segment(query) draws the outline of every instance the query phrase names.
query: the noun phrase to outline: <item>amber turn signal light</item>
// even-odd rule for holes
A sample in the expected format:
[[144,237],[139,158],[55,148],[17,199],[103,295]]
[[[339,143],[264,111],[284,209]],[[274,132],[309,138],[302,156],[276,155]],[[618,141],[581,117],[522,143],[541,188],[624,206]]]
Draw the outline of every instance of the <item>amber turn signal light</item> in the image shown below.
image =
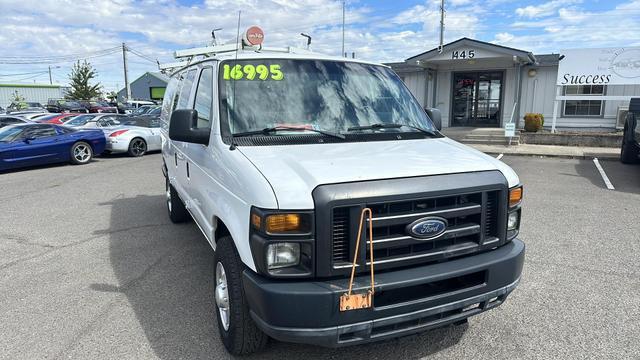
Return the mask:
[[510,189],[509,194],[509,207],[512,207],[517,205],[521,202],[523,194],[523,188],[521,187],[518,187]]
[[260,216],[260,215],[254,213],[252,214],[251,215],[251,224],[252,224],[254,228],[259,230],[261,227],[262,219]]
[[300,214],[274,214],[266,217],[266,228],[265,230],[269,233],[278,233],[299,232],[301,229],[301,223],[302,223]]

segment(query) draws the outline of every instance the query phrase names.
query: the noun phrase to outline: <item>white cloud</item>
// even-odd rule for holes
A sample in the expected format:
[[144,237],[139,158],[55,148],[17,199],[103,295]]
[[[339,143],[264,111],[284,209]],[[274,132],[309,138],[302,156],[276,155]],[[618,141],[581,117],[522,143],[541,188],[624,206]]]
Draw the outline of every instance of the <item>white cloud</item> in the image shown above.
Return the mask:
[[[272,46],[302,46],[304,40],[299,34],[304,31],[313,37],[312,50],[337,55],[341,52],[342,0],[203,0],[195,5],[182,5],[176,0],[82,0],[1,0],[2,18],[0,25],[1,56],[18,56],[26,58],[37,56],[56,56],[93,51],[118,46],[124,41],[131,47],[163,62],[171,60],[171,50],[205,45],[211,41],[210,33],[213,28],[223,27],[217,36],[223,41],[233,41],[236,35],[238,9],[242,10],[242,29],[251,24],[259,24],[266,31],[266,43]],[[617,44],[631,45],[639,40],[638,23],[624,16],[629,10],[640,11],[640,0],[619,4],[609,12],[594,13],[581,10],[578,0],[556,0],[518,8],[515,13],[506,13],[501,4],[510,0],[446,0],[445,42],[464,37],[488,39],[500,44],[536,51],[548,51],[571,47],[584,47]],[[439,0],[423,0],[420,4],[407,8],[389,7],[375,11],[358,0],[347,2],[346,51],[356,53],[357,57],[375,61],[399,61],[437,46],[439,35]],[[123,84],[121,53],[89,60],[95,64],[103,84],[114,89]],[[155,71],[155,65],[130,53],[130,78],[134,79],[145,71]],[[32,71],[46,69],[46,65],[3,66],[3,73]],[[54,70],[54,80],[65,82],[71,63],[62,63],[62,68]],[[518,16],[518,21],[497,27],[491,26],[497,17],[505,18]],[[49,81],[47,75],[35,80]]]
[[516,9],[516,14],[522,17],[535,18],[553,15],[558,9],[564,6],[575,4],[582,2],[579,0],[554,0],[538,5],[531,5],[524,7]]
[[640,9],[640,1],[636,0],[619,6],[611,10],[599,12],[591,12],[574,9],[559,8],[556,15],[544,19],[514,22],[511,26],[514,30],[528,30],[525,34],[518,34],[511,31],[507,37],[504,33],[495,34],[493,42],[506,46],[510,46],[537,52],[558,52],[563,49],[593,47],[638,46],[640,43],[637,16],[626,16],[625,11],[631,9]]

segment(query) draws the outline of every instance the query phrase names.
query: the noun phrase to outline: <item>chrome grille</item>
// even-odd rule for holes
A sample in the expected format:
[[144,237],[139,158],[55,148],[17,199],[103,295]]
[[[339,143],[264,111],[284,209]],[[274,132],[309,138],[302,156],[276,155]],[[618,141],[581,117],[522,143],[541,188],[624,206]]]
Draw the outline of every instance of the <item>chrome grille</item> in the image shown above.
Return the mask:
[[[359,206],[351,206],[337,207],[333,209],[333,268],[344,268],[353,257],[351,242],[356,240],[349,237],[349,229],[357,228],[357,221],[349,218],[350,212],[358,213],[362,207],[372,208],[374,262],[377,268],[394,267],[440,260],[470,253],[498,245],[500,235],[498,231],[500,190],[494,190],[399,201],[388,201],[380,203],[365,203]],[[448,220],[447,230],[441,235],[433,239],[418,239],[409,235],[406,229],[408,225],[417,220],[429,216],[436,216]],[[370,244],[367,240],[367,246],[363,250],[368,254]]]

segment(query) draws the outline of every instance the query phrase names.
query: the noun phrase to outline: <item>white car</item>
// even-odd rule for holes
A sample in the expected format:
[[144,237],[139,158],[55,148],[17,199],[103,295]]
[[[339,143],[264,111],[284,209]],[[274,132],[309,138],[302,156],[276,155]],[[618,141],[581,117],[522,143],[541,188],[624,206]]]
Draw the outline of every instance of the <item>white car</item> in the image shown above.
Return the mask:
[[159,119],[122,119],[121,124],[105,129],[106,143],[105,153],[127,153],[131,156],[136,157],[142,156],[148,152],[161,150],[162,144],[162,137],[160,127]]
[[[502,162],[441,135],[439,111],[430,109],[431,119],[390,67],[355,59],[326,56],[301,50],[259,48],[245,45],[237,52],[233,46],[175,52],[188,58],[196,52],[206,56],[174,71],[166,90],[161,117],[163,132],[163,169],[166,179],[166,201],[170,219],[176,223],[193,218],[214,250],[215,304],[221,340],[231,354],[248,354],[264,348],[268,338],[333,347],[364,343],[402,336],[445,325],[463,323],[469,317],[502,304],[519,282],[524,260],[524,243],[518,239],[522,188],[517,174]],[[263,38],[253,30],[245,35],[245,42]]]

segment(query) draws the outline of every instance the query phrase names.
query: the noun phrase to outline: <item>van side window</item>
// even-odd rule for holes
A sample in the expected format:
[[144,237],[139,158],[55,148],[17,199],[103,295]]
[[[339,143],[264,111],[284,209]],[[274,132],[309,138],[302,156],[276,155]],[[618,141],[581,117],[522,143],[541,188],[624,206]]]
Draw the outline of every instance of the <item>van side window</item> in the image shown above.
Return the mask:
[[164,99],[162,105],[162,110],[170,116],[170,114],[175,104],[175,100],[177,92],[179,85],[179,74],[178,77],[172,77],[166,87]]
[[182,82],[182,87],[179,93],[177,106],[173,110],[180,109],[184,109],[188,108],[189,102],[189,96],[191,92],[192,86],[196,75],[197,69],[190,69],[187,73]]
[[197,128],[210,128],[210,120],[212,109],[212,95],[213,89],[212,87],[213,71],[212,67],[207,67],[202,70],[196,92],[194,108],[198,113],[198,117]]

